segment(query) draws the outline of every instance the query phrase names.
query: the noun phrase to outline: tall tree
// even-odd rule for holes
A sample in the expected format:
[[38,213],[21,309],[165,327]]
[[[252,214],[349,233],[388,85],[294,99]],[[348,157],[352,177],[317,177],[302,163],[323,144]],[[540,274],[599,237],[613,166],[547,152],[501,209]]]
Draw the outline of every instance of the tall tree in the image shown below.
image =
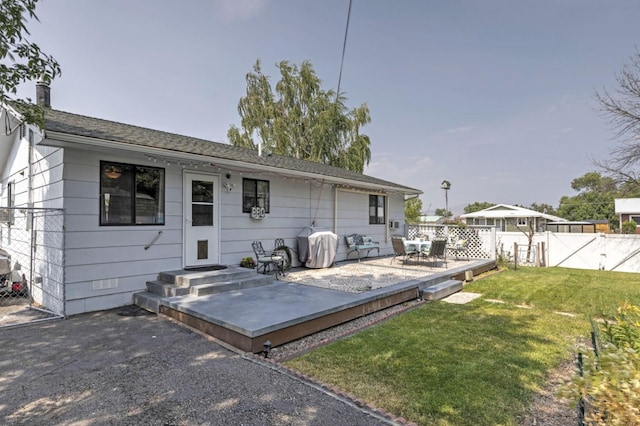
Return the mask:
[[300,67],[283,60],[277,65],[282,79],[275,84],[275,94],[268,77],[262,72],[260,59],[246,77],[247,86],[246,95],[239,100],[238,111],[241,118],[241,129],[232,125],[228,132],[228,137],[232,145],[256,149],[260,143],[263,149],[276,154],[325,163],[361,173],[371,160],[370,141],[368,136],[360,132],[361,128],[370,122],[369,110],[366,104],[350,110],[345,106],[346,98],[341,94],[336,95],[335,91],[322,89],[321,82],[309,61],[303,61]]
[[15,98],[19,84],[32,80],[41,79],[49,83],[62,72],[60,66],[53,57],[42,52],[38,45],[28,40],[27,36],[30,34],[26,26],[26,19],[38,20],[35,12],[37,0],[1,0],[0,5],[0,104],[12,104],[18,108],[23,115],[26,122],[40,125],[42,127],[44,123],[44,113],[41,107],[32,104],[29,98]]
[[595,164],[612,176],[619,182],[632,182],[636,187],[640,185],[637,172],[637,165],[640,160],[640,51],[636,51],[630,58],[629,62],[623,66],[622,71],[616,75],[617,87],[614,92],[609,92],[606,88],[596,94],[596,99],[604,116],[608,118],[613,127],[620,142],[610,151],[610,160],[596,161]]
[[416,197],[417,198],[412,198],[405,201],[405,222],[409,224],[414,224],[420,222],[420,215],[422,208],[422,202],[420,198]]
[[544,203],[539,204],[534,202],[528,208],[531,210],[536,211],[542,213],[553,215],[557,215],[555,210],[551,205]]
[[447,218],[449,218],[453,216],[452,212],[443,208],[436,208],[434,213],[435,213],[436,216],[441,216]]
[[468,205],[464,207],[463,212],[466,214],[475,212],[480,211],[486,209],[495,205],[495,203],[483,202],[475,202],[473,203]]
[[589,172],[582,176],[573,180],[571,186],[578,194],[572,197],[566,196],[562,197],[557,211],[557,215],[565,219],[574,221],[587,220],[608,220],[612,227],[617,227],[618,220],[615,214],[615,210],[614,201],[618,193],[618,189],[615,179],[607,176],[603,176],[597,172]]

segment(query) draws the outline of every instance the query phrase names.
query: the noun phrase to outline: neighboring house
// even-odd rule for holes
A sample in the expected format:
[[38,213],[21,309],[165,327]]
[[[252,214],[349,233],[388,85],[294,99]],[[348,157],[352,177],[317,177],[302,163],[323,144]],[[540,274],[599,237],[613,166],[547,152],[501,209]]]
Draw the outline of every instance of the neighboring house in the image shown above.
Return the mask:
[[532,221],[534,231],[543,231],[547,222],[561,222],[565,219],[552,215],[543,213],[517,206],[502,204],[498,204],[483,210],[461,215],[460,219],[464,220],[467,225],[482,225],[495,226],[499,231],[508,232],[522,230],[528,230]]
[[640,198],[625,198],[621,199],[615,199],[615,213],[619,218],[619,229],[622,229],[622,223],[629,221],[634,221],[638,225],[636,228],[636,233],[640,233]]
[[[260,239],[266,248],[272,248],[275,238],[283,238],[288,246],[296,249],[296,236],[306,227],[313,226],[332,231],[340,236],[356,233],[367,235],[380,243],[380,255],[393,253],[390,236],[404,229],[404,198],[421,194],[420,190],[332,166],[275,155],[262,155],[257,151],[185,136],[54,110],[47,107],[45,129],[20,124],[20,115],[9,106],[1,108],[6,131],[0,135],[0,170],[2,178],[2,207],[55,208],[64,210],[63,253],[52,249],[37,258],[56,256],[63,269],[59,293],[64,301],[64,313],[68,315],[132,304],[132,293],[144,290],[147,281],[156,279],[158,272],[215,264],[238,265],[242,257],[253,256],[251,241]],[[0,226],[1,247],[11,250],[11,228],[28,227],[11,220]],[[38,85],[37,99],[49,99],[49,86]],[[346,258],[345,246],[340,242],[336,261]],[[35,258],[33,279],[42,282],[38,264]]]

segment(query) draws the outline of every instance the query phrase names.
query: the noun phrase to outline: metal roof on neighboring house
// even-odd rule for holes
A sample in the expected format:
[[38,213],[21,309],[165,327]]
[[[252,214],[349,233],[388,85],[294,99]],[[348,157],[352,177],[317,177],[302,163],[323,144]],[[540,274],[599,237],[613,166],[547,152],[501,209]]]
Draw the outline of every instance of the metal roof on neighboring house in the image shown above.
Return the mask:
[[419,217],[421,222],[426,223],[438,223],[446,219],[445,217],[437,215],[422,215]]
[[159,150],[173,156],[188,155],[202,156],[215,163],[216,159],[240,163],[249,169],[259,171],[267,168],[300,173],[333,182],[340,183],[347,181],[364,188],[374,188],[395,191],[408,195],[423,194],[420,190],[344,169],[320,163],[276,155],[259,155],[256,150],[238,147],[222,143],[106,120],[51,109],[47,109],[45,116],[45,140],[41,143],[55,145],[52,139],[58,139],[65,135],[77,136],[75,143],[80,143],[84,140],[99,140],[113,143],[114,147],[122,147]]
[[539,212],[521,207],[504,204],[498,204],[486,209],[471,213],[464,214],[459,217],[464,218],[509,218],[532,217],[541,217],[553,221],[562,222],[566,220],[563,218],[548,214]]

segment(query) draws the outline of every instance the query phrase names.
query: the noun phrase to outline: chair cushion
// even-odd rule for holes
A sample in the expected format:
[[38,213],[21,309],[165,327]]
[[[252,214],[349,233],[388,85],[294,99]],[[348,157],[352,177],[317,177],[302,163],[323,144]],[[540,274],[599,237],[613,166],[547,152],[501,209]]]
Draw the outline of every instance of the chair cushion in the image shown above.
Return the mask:
[[463,240],[458,240],[458,242],[456,244],[457,247],[462,247],[466,245],[467,244],[467,240],[465,239],[461,239]]
[[278,255],[273,255],[275,256],[262,256],[258,257],[258,262],[265,263],[267,263],[277,261],[282,261],[283,259],[283,257]]
[[356,245],[360,245],[364,244],[364,240],[362,235],[357,234],[355,237],[355,243]]
[[347,245],[352,246],[354,245],[354,238],[350,236],[349,237],[345,237],[345,239],[347,243]]

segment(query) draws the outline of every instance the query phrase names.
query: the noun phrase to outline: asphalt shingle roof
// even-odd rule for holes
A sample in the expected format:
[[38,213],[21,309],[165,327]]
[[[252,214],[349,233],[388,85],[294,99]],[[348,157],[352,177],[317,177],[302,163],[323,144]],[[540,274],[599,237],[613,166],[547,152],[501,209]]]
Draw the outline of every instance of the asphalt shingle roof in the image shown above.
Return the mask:
[[266,155],[260,156],[256,150],[232,146],[232,145],[121,123],[66,112],[52,109],[48,109],[45,114],[45,132],[56,132],[139,146],[159,149],[177,153],[195,154],[210,157],[213,163],[216,158],[241,162],[259,171],[261,166],[275,167],[285,170],[308,173],[323,177],[344,179],[374,186],[379,185],[390,187],[407,194],[418,194],[422,191],[409,187],[340,168],[319,163],[276,155]]

